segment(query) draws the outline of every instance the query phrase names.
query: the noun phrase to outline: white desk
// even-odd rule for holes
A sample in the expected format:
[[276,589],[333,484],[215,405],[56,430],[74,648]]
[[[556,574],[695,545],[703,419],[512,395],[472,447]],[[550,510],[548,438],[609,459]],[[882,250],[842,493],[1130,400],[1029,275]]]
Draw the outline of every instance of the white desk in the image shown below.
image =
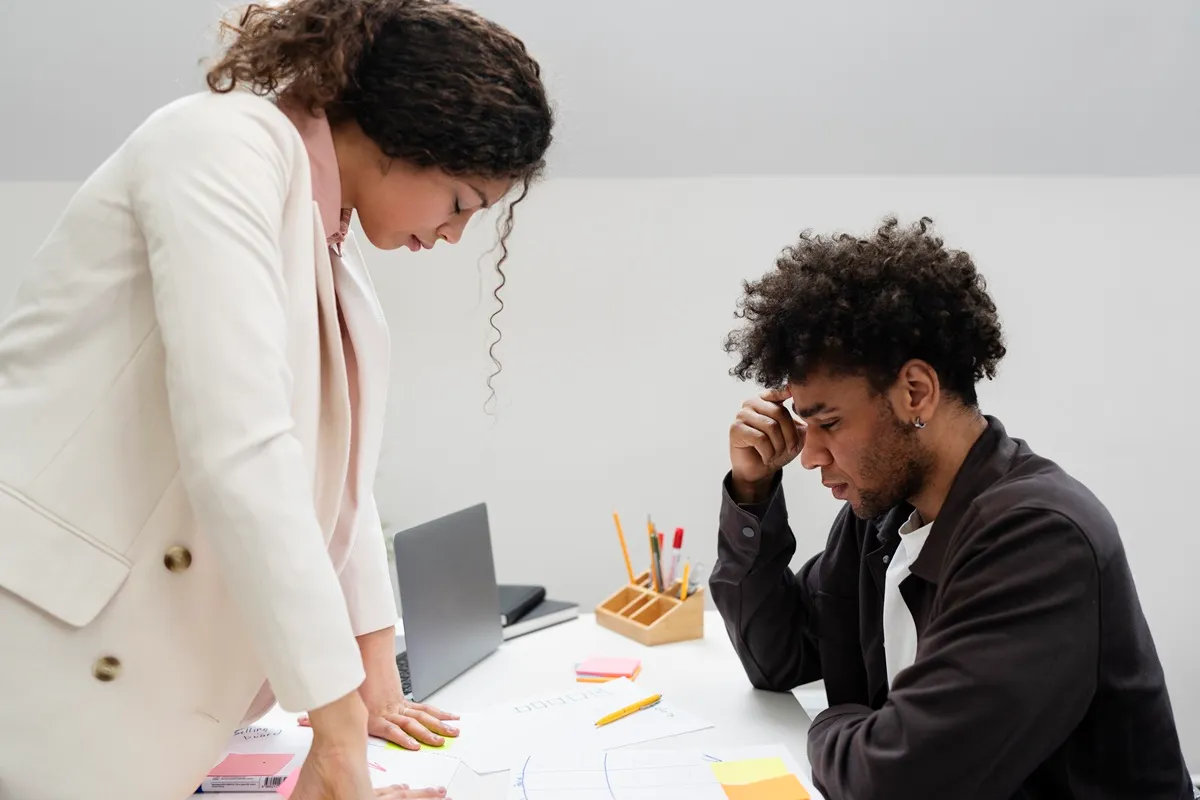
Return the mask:
[[[713,724],[714,728],[633,746],[642,749],[659,749],[784,744],[802,768],[807,769],[806,736],[810,719],[794,695],[754,691],[736,657],[718,614],[712,610],[705,614],[705,639],[648,648],[596,625],[593,614],[503,643],[499,650],[426,701],[452,713],[478,709],[509,698],[516,698],[574,684],[574,664],[590,656],[632,656],[642,659],[643,670],[638,680],[661,691],[671,704],[697,714]],[[504,800],[509,779],[508,772],[478,776],[462,763],[448,789],[452,800]],[[263,800],[263,794],[221,794],[224,800]]]

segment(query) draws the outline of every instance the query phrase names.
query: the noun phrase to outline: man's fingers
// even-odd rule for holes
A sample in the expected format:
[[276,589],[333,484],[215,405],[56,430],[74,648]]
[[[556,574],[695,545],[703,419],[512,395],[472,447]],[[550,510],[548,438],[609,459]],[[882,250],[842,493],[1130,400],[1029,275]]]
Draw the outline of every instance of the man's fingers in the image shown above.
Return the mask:
[[[794,456],[799,450],[803,436],[803,424],[783,405],[766,401],[760,398],[752,398],[743,404],[742,412],[751,412],[759,416],[768,418],[773,426],[778,426],[783,442],[777,445],[781,451],[786,451],[790,455]],[[756,427],[766,427],[761,423],[756,423],[747,417],[748,422]]]
[[790,441],[790,445],[796,449],[803,443],[803,439],[805,424],[792,410],[782,403],[771,403],[758,398],[751,401],[761,413],[766,413],[779,421],[787,432],[796,432],[796,438]]
[[774,450],[775,454],[780,454],[789,449],[786,438],[781,425],[777,419],[761,412],[753,407],[748,405],[738,413],[739,421],[751,428],[762,432],[768,437]]
[[782,403],[791,398],[790,390],[787,386],[777,389],[768,389],[760,394],[761,399],[774,403]]
[[739,421],[734,424],[732,440],[735,447],[754,448],[765,466],[771,464],[775,458],[775,449],[769,437],[761,431]]

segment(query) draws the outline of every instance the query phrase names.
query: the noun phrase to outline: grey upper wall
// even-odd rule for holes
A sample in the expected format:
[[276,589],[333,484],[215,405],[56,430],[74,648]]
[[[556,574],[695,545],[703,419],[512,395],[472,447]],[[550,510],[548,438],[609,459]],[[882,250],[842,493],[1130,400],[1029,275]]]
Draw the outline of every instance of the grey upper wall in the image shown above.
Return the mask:
[[[1200,7],[1198,0],[843,0],[836,2],[809,0],[475,0],[471,5],[521,34],[546,68],[561,120],[551,162],[553,175],[630,177],[752,173],[1052,173],[1167,174],[1200,172]],[[149,112],[166,101],[202,87],[199,59],[212,52],[215,21],[229,0],[0,0],[0,138],[0,180],[79,180],[98,165]]]

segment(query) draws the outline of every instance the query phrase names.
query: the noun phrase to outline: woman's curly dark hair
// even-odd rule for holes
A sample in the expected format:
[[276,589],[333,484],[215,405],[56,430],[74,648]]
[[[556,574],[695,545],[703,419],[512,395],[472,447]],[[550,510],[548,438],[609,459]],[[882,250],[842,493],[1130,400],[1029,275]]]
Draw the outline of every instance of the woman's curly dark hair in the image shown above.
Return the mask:
[[758,281],[746,282],[737,315],[748,323],[728,336],[724,349],[741,358],[730,373],[743,380],[752,378],[771,388],[790,382],[800,383],[819,370],[864,376],[879,393],[893,385],[902,366],[910,359],[923,359],[936,370],[943,390],[953,393],[971,408],[978,404],[975,386],[983,377],[993,378],[1006,350],[996,307],[977,268],[965,252],[946,249],[942,240],[932,233],[932,220],[924,218],[911,227],[901,228],[895,218],[887,218],[869,240],[846,235],[818,236],[805,232],[796,245],[786,248],[776,262],[776,268]]
[[[520,191],[498,222],[500,284],[493,293],[502,309],[499,291],[506,281],[503,266],[508,257],[507,239],[512,230],[514,208],[526,197],[531,183],[543,172],[554,120],[538,66],[521,40],[501,26],[449,0],[288,0],[277,5],[251,4],[243,10],[237,25],[224,26],[236,34],[232,43],[207,74],[207,84],[213,92],[225,93],[240,87],[314,111],[324,111],[332,123],[352,118],[389,158],[403,160],[418,167],[435,167],[456,176],[509,180],[522,184]],[[493,351],[499,337],[488,350],[500,372]]]

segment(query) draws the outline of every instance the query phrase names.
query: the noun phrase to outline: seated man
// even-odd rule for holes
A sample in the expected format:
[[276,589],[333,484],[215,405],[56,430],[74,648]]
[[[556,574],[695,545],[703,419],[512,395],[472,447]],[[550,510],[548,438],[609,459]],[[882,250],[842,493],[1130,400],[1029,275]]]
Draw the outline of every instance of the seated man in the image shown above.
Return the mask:
[[[813,778],[828,800],[973,800],[1114,798],[1189,800],[1193,797],[1158,656],[1139,602],[1116,525],[1100,501],[1084,486],[977,409],[976,383],[993,376],[1005,350],[995,306],[968,254],[944,248],[925,220],[908,230],[889,220],[868,240],[807,235],[780,256],[775,271],[747,285],[741,308],[746,325],[730,335],[726,348],[741,358],[733,373],[769,388],[744,404],[730,430],[731,471],[725,480],[717,562],[710,582],[712,594],[752,685],[777,692],[823,678],[830,707],[813,721],[807,740]],[[788,567],[796,548],[781,487],[781,470],[796,458],[845,504],[834,523],[824,550],[794,574]]]

